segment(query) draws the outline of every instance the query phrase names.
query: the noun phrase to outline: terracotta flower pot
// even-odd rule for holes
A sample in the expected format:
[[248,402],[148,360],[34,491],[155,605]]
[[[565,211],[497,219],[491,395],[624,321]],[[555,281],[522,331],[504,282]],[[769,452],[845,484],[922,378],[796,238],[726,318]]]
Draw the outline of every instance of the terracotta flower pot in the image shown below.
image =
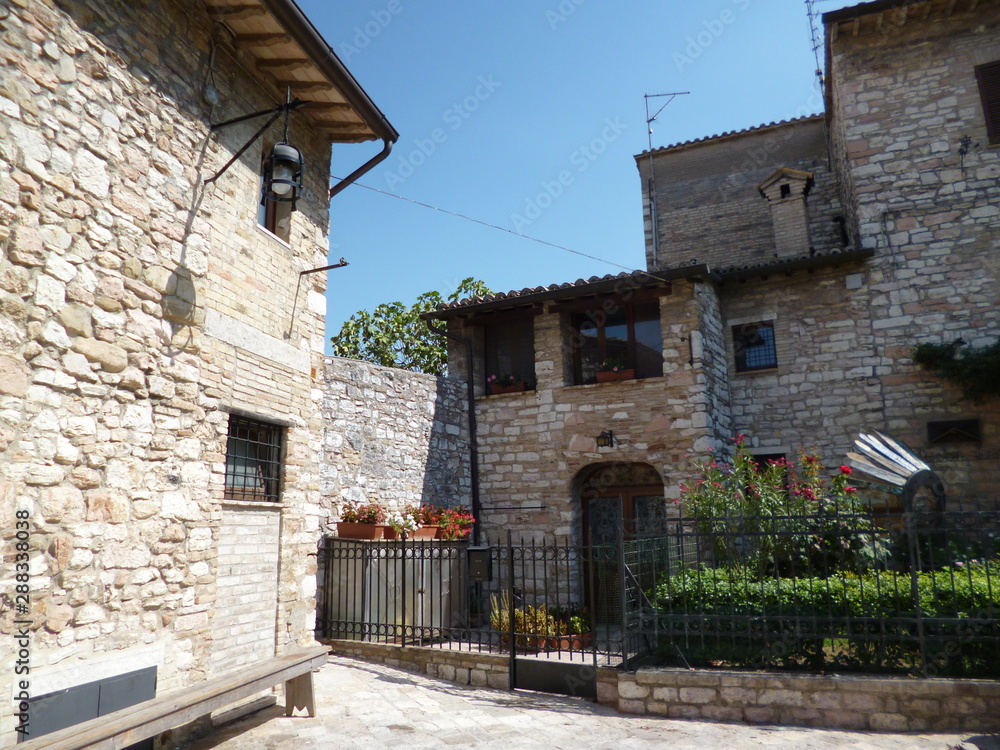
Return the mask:
[[437,525],[424,525],[414,531],[408,533],[407,539],[412,540],[430,540],[439,538],[441,531],[441,527]]
[[526,383],[522,382],[518,382],[511,385],[503,386],[496,384],[490,384],[490,391],[491,395],[503,394],[521,392],[526,389]]
[[597,378],[597,382],[601,383],[610,382],[614,382],[635,379],[635,368],[630,368],[617,371],[598,371],[596,374]]
[[548,637],[546,646],[548,650],[556,651],[573,650],[580,650],[589,648],[592,642],[593,636],[592,632],[577,634],[569,634],[560,636]]
[[372,540],[383,538],[384,530],[390,527],[377,524],[346,522],[337,522],[338,536],[342,538]]

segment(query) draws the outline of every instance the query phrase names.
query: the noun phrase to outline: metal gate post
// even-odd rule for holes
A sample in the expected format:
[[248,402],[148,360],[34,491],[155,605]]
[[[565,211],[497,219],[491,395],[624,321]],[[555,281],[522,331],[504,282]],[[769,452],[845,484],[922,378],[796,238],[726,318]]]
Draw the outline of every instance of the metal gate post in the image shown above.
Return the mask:
[[620,598],[620,616],[622,659],[623,669],[628,672],[629,666],[629,654],[627,630],[627,616],[625,558],[624,545],[624,527],[620,525],[616,528],[617,554],[617,569]]
[[516,657],[515,634],[515,611],[516,605],[514,595],[514,563],[512,537],[512,532],[508,528],[507,541],[508,565],[508,579],[507,586],[509,609],[508,613],[509,639],[509,689],[514,691],[516,682]]

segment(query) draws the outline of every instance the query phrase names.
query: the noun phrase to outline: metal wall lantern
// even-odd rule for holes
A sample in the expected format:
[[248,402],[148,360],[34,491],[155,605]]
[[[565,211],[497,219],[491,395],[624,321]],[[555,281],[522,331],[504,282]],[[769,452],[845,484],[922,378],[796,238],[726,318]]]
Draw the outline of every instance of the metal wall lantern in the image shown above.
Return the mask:
[[274,108],[238,117],[211,126],[211,132],[245,121],[268,115],[273,115],[234,155],[216,174],[205,180],[206,184],[214,182],[254,144],[278,118],[284,115],[284,129],[283,140],[273,146],[263,166],[260,204],[264,205],[266,201],[279,202],[291,202],[291,210],[295,210],[297,201],[301,193],[304,163],[301,151],[288,143],[289,114],[307,102],[299,99],[291,100],[290,87],[286,92],[286,101]]
[[293,211],[302,189],[303,158],[301,152],[284,141],[274,145],[264,164],[260,203],[263,206],[268,199],[275,202],[291,202]]
[[602,431],[595,439],[598,447],[614,447],[616,443],[614,436],[613,431]]

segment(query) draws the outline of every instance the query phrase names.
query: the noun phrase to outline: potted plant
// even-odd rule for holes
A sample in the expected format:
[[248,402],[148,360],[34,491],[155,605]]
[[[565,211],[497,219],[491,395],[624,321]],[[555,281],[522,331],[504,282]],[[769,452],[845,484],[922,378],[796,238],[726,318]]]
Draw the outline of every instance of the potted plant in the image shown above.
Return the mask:
[[577,650],[587,648],[591,645],[593,634],[589,611],[584,607],[577,605],[573,605],[564,609],[551,609],[552,613],[561,624],[560,633],[548,639],[547,647],[551,650]]
[[519,392],[524,391],[526,387],[526,383],[517,376],[512,374],[492,374],[487,379],[491,395]]
[[634,379],[635,377],[635,368],[626,368],[624,358],[616,355],[609,355],[599,363],[597,374],[597,382],[611,382]]
[[440,538],[451,541],[468,539],[476,520],[467,507],[463,506],[456,506],[451,508],[439,508],[440,514],[438,522],[441,528]]
[[[514,643],[520,650],[537,651],[548,648],[549,639],[560,634],[565,626],[548,609],[546,604],[536,606],[528,605],[513,609],[513,625]],[[503,643],[509,643],[511,632],[511,605],[509,593],[505,591],[498,596],[492,595],[490,601],[490,625],[499,633]]]
[[348,502],[341,510],[341,520],[337,523],[338,536],[345,538],[362,539],[383,539],[387,511],[377,502],[371,501],[367,503]]
[[413,506],[407,506],[402,509],[389,511],[386,516],[385,523],[387,527],[384,537],[388,539],[394,539],[404,535],[407,538],[416,538],[415,535],[419,530],[420,525],[416,516],[416,508]]

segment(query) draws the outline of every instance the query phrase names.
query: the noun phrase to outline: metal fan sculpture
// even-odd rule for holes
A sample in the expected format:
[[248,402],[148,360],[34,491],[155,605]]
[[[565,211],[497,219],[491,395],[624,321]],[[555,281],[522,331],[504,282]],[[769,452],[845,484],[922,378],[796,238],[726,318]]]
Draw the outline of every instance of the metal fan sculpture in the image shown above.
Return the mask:
[[860,433],[854,444],[859,452],[849,452],[847,456],[852,469],[877,481],[901,488],[904,511],[913,511],[917,492],[927,487],[933,494],[936,502],[933,510],[943,512],[945,508],[945,493],[943,483],[938,475],[903,443],[876,430],[873,434]]

